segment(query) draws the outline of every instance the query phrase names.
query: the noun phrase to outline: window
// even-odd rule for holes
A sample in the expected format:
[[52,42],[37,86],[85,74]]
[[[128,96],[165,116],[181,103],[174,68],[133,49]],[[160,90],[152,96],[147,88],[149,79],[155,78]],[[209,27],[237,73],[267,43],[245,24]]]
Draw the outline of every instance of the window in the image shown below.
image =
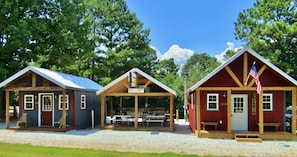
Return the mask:
[[[59,110],[63,110],[63,95],[59,95]],[[68,95],[65,95],[66,99],[66,103],[65,101],[66,106],[66,110],[69,110],[69,99]]]
[[219,97],[219,94],[215,93],[210,93],[212,94],[207,94],[207,110],[210,110],[215,111],[219,110],[219,99],[218,101]]
[[267,94],[269,93],[264,93],[263,96],[263,111],[272,111],[273,109],[273,100],[272,93]]
[[86,109],[86,95],[81,95],[81,109]]
[[24,110],[34,110],[34,95],[24,95]]

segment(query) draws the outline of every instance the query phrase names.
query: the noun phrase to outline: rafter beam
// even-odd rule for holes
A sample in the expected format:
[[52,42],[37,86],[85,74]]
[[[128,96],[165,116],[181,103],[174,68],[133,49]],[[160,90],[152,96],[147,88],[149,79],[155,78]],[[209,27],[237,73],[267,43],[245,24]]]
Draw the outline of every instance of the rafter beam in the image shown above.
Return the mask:
[[147,81],[143,88],[146,88],[151,82],[149,79],[148,82]]
[[5,90],[12,91],[60,91],[64,90],[63,88],[59,87],[9,87]]
[[226,70],[229,74],[239,87],[243,87],[243,85],[237,77],[229,67],[230,66],[226,66],[225,68]]

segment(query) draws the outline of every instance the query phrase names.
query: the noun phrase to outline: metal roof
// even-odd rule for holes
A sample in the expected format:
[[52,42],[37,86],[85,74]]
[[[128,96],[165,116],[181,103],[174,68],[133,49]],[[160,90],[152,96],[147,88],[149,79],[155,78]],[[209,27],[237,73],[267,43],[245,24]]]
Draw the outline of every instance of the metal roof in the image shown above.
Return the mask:
[[74,89],[91,90],[98,90],[102,88],[102,86],[95,82],[87,78],[77,76],[60,72],[58,72],[42,68],[32,67],[34,66],[29,66],[23,69],[11,76],[7,79],[0,83],[0,88],[3,87],[12,81],[29,71],[31,71],[52,82],[58,86],[59,86],[65,89],[70,88]]
[[108,89],[127,77],[129,77],[129,73],[131,72],[135,72],[141,75],[147,79],[151,81],[163,89],[172,94],[176,96],[177,96],[177,92],[165,85],[149,75],[137,68],[134,68],[132,69],[116,79],[116,80],[113,81],[104,87],[100,90],[97,91],[96,94],[99,95]]
[[286,73],[284,72],[273,64],[271,63],[267,60],[261,56],[256,52],[250,48],[248,47],[246,47],[240,51],[227,60],[226,62],[222,64],[213,71],[210,73],[205,77],[187,90],[189,92],[193,91],[197,88],[199,87],[208,80],[224,68],[236,59],[242,55],[246,52],[250,53],[252,55],[258,59],[269,67],[273,69],[279,74],[284,77],[289,81],[295,85],[297,86],[297,81]]

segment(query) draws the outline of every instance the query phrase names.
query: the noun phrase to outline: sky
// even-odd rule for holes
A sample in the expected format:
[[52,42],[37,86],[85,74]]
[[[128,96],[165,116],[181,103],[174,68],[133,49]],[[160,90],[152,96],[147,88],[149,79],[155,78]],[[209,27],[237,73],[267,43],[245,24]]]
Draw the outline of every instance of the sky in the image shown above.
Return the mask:
[[186,61],[189,58],[195,53],[206,53],[213,57],[219,58],[225,51],[229,49],[233,50],[240,47],[244,46],[244,43],[234,38],[235,27],[234,22],[237,22],[238,14],[244,10],[253,7],[254,0],[176,0],[125,0],[131,12],[135,13],[138,19],[144,24],[143,29],[150,29],[151,46],[157,51],[158,58],[161,60],[170,58],[174,58],[176,63],[182,66]]

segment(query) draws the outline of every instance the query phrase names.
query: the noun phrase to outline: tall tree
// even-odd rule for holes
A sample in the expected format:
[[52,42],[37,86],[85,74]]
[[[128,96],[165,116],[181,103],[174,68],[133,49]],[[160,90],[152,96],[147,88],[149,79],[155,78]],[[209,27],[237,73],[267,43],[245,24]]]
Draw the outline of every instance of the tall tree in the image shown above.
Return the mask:
[[187,78],[187,88],[191,87],[193,85],[203,78],[208,74],[214,70],[214,69],[220,65],[220,64],[215,57],[212,57],[205,53],[201,53],[203,54],[195,54],[191,56],[183,67],[182,72],[182,76]]
[[87,6],[88,8],[88,15],[86,19],[90,22],[92,26],[90,30],[90,37],[96,45],[96,53],[103,67],[102,72],[97,74],[101,77],[100,83],[104,85],[134,67],[138,67],[146,72],[150,71],[151,65],[154,65],[156,61],[156,52],[151,48],[149,46],[150,41],[148,37],[149,33],[149,29],[143,29],[143,24],[137,18],[135,14],[130,12],[124,0],[93,0],[88,2]]
[[[154,68],[154,74],[153,76],[158,80],[167,85],[178,93],[178,97],[175,100],[175,108],[180,110],[178,111],[181,113],[182,113],[184,104],[183,103],[184,99],[183,94],[184,96],[183,78],[179,75],[179,65],[175,64],[174,60],[175,59],[171,58],[170,59],[159,61]],[[184,114],[179,114],[182,115]]]
[[83,21],[84,16],[86,11],[82,0],[65,1],[61,0],[57,0],[53,1],[45,1],[43,11],[42,20],[44,20],[45,25],[43,29],[38,29],[35,41],[37,41],[33,51],[39,51],[42,53],[39,57],[37,62],[43,67],[74,74],[79,74],[77,60],[80,60],[85,53],[92,50],[88,38],[88,24]]
[[[26,1],[12,0],[1,0],[0,3],[1,7],[0,12],[0,22],[1,20],[0,29],[0,81],[2,81],[20,69],[26,67],[28,62],[33,58],[39,54],[38,52],[34,53],[29,49],[34,42],[32,38],[34,31],[30,28],[34,27],[38,20],[34,17],[39,17],[40,13],[40,7],[42,6],[43,2],[39,0]],[[38,27],[43,27],[42,23]]]
[[245,10],[238,15],[237,23],[235,21],[235,32],[236,38],[248,43],[247,45],[258,52],[263,56],[268,59],[273,63],[289,74],[297,79],[297,19],[297,15],[296,0],[276,0],[272,1],[266,0],[258,0],[254,3],[254,7]]
[[176,64],[175,63],[173,58],[169,58],[171,59],[162,60],[158,62],[154,68],[154,72],[153,72],[155,77],[158,78],[162,79],[163,78],[167,75],[171,73],[177,75],[178,75],[179,66]]

